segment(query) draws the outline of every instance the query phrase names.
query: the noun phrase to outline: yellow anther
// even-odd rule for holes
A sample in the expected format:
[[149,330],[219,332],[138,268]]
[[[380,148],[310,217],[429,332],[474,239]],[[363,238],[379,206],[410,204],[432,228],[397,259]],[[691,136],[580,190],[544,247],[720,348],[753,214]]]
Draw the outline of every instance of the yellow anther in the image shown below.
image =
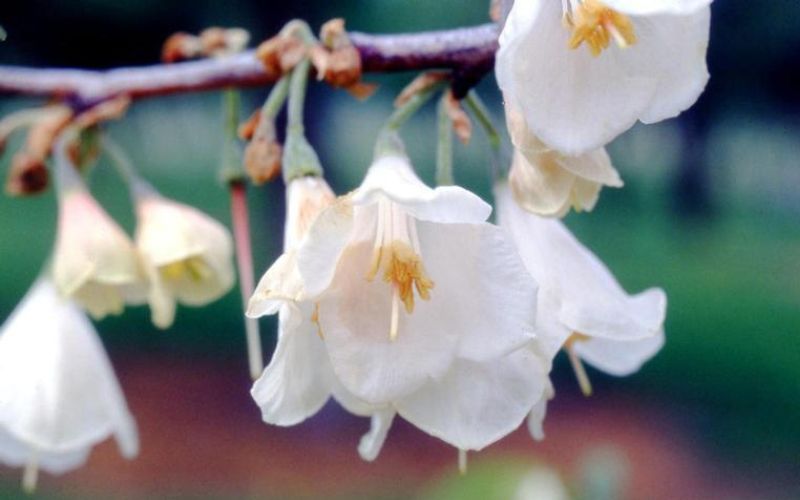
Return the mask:
[[572,29],[572,35],[568,44],[571,49],[575,49],[585,42],[593,56],[599,56],[609,45],[612,37],[620,48],[625,48],[636,43],[636,38],[633,24],[627,16],[614,10],[597,0],[584,0],[572,12],[565,15],[565,24]]
[[411,247],[404,243],[395,241],[390,245],[388,261],[384,271],[384,281],[394,286],[404,306],[407,313],[412,313],[414,308],[414,288],[423,300],[428,300],[430,296],[430,291],[435,285],[427,275],[421,260]]
[[210,277],[212,273],[211,269],[201,257],[194,256],[171,263],[160,268],[162,276],[167,280],[176,281],[183,279],[187,277],[193,281],[201,281]]

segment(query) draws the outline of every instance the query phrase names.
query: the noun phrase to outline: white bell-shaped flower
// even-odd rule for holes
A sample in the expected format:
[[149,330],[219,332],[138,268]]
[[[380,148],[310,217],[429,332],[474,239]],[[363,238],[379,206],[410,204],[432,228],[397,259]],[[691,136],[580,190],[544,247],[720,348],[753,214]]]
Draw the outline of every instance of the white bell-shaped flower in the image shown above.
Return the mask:
[[113,435],[116,439],[123,457],[132,458],[138,453],[138,438],[136,427],[110,363],[96,332],[85,314],[71,302],[60,297],[51,281],[43,278],[36,282],[0,330],[0,461],[12,466],[26,466],[24,484],[29,489],[35,485],[38,467],[56,475],[77,468],[85,462],[95,444]]
[[148,299],[154,324],[161,328],[166,328],[173,324],[177,302],[192,306],[202,306],[219,298],[230,290],[235,280],[235,274],[232,260],[233,244],[231,236],[227,228],[206,214],[194,208],[163,197],[138,179],[134,190],[137,218],[135,242],[150,280]]
[[279,313],[278,342],[272,360],[258,380],[254,383],[251,394],[261,409],[263,420],[268,423],[287,426],[297,424],[317,412],[331,396],[335,382],[323,341],[320,337],[314,316],[315,305],[305,300],[305,291],[297,266],[296,251],[318,214],[335,200],[335,195],[322,178],[309,176],[293,179],[287,186],[286,206],[287,210],[284,240],[284,253],[267,271],[260,281],[249,303],[247,316],[258,317],[269,314]]
[[578,241],[560,221],[541,217],[525,212],[514,202],[507,186],[499,184],[495,189],[499,223],[506,230],[516,244],[525,266],[540,285],[539,312],[536,333],[564,343],[566,347],[588,363],[609,374],[621,376],[635,372],[662,347],[664,340],[663,326],[666,308],[666,296],[661,289],[653,288],[636,295],[628,295],[601,261]]
[[675,116],[692,105],[703,90],[709,77],[705,61],[709,34],[711,0],[561,0],[516,0],[500,36],[500,46],[496,62],[497,79],[507,99],[520,109],[530,130],[550,148],[571,155],[579,155],[604,146],[639,120],[645,123],[653,123]]
[[75,301],[88,310],[92,316],[99,319],[109,314],[121,314],[125,303],[139,304],[144,301],[146,290],[146,279],[134,246],[127,234],[120,228],[91,195],[73,167],[57,157],[56,166],[59,189],[59,211],[56,244],[53,260],[53,278],[56,286],[62,295]]
[[406,157],[394,155],[377,158],[360,187],[321,213],[297,251],[297,266],[307,299],[315,304],[315,318],[337,380],[358,399],[385,411],[373,418],[373,431],[366,437],[361,449],[368,450],[370,442],[382,442],[394,411],[418,427],[461,449],[480,449],[516,428],[544,391],[544,379],[530,378],[531,366],[541,362],[524,346],[532,341],[537,287],[500,229],[485,222],[492,208],[473,194],[458,187],[428,188],[418,179]]

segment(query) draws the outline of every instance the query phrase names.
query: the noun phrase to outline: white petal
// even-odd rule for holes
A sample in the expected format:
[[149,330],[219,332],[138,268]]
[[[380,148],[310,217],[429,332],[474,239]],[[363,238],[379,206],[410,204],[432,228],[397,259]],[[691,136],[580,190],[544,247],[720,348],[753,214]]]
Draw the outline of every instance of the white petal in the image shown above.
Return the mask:
[[[139,287],[144,290],[144,276],[133,244],[124,232],[86,191],[78,189],[61,193],[56,244],[53,260],[53,273],[55,284],[63,295],[76,299],[98,318],[110,313],[121,313],[124,301],[132,290],[125,289]],[[133,295],[144,296],[143,291]]]
[[371,424],[370,431],[361,438],[358,447],[359,454],[364,461],[374,461],[377,457],[384,443],[396,413],[394,410],[389,409],[377,412],[371,416]]
[[417,176],[407,158],[398,156],[385,156],[380,158],[370,167],[364,180],[353,196],[353,203],[357,205],[367,205],[377,202],[380,197],[386,197],[402,205],[405,210],[416,219],[444,223],[474,223],[486,221],[491,213],[491,206],[472,193],[462,188],[455,186],[438,187],[433,189],[425,185]]
[[379,411],[385,410],[388,405],[379,405],[371,404],[358,398],[343,386],[336,376],[331,375],[331,379],[332,393],[335,400],[348,412],[360,416],[370,416]]
[[305,176],[291,180],[286,189],[286,221],[284,229],[284,252],[297,248],[303,239],[321,211],[331,205],[335,200],[335,195],[329,186],[323,178],[314,176]]
[[232,258],[233,244],[230,233],[223,225],[197,209],[162,197],[156,194],[150,194],[137,198],[137,214],[136,245],[147,264],[160,268],[192,258],[198,259],[203,263],[205,276],[200,277],[188,276],[167,280],[165,284],[170,288],[177,300],[188,305],[204,305],[224,295],[233,285],[235,278]]
[[604,148],[599,148],[581,155],[573,156],[557,155],[556,160],[561,167],[571,172],[581,178],[601,184],[614,187],[621,187],[623,184],[618,173],[612,164],[609,156]]
[[[625,14],[639,16],[645,16],[661,14],[671,14],[680,17],[696,13],[704,7],[710,6],[712,0],[603,0],[606,5]],[[676,32],[675,37],[677,38],[680,32]]]
[[652,335],[638,340],[626,341],[617,341],[605,338],[591,338],[584,341],[575,342],[574,349],[581,358],[596,368],[607,373],[618,376],[626,376],[638,371],[643,364],[651,358],[663,347],[665,339],[663,330],[659,330]]
[[117,439],[122,455],[131,458],[139,452],[137,431],[112,368],[94,329],[84,314],[75,306],[62,300],[49,282],[40,279],[34,286],[3,327],[0,337],[0,426],[12,437],[37,449],[42,457],[51,454],[76,458],[92,446],[113,434]]
[[430,382],[418,391],[396,403],[400,415],[419,428],[451,445],[464,450],[479,450],[491,444],[517,428],[545,390],[545,376],[537,376],[533,369],[540,362],[528,349],[521,349],[507,356],[483,364],[459,359],[444,377]]
[[[263,420],[268,423],[284,426],[294,425],[313,415],[325,404],[331,393],[331,380],[333,376],[323,342],[318,335],[317,327],[310,319],[312,311],[310,304],[294,309],[285,306],[281,310],[279,318],[279,340],[272,360],[258,380],[253,385],[251,395],[261,409]],[[299,312],[304,316],[300,318],[290,318]]]
[[528,430],[533,439],[537,441],[542,441],[545,436],[543,428],[543,422],[546,416],[548,402],[556,395],[551,381],[548,376],[545,385],[545,389],[539,399],[532,408],[528,416],[527,423]]
[[297,301],[302,298],[304,291],[302,279],[299,273],[295,251],[290,250],[282,255],[273,263],[260,280],[248,304],[246,315],[252,318],[256,318],[277,313],[283,304],[288,301]]
[[91,450],[90,446],[67,452],[49,452],[45,453],[34,451],[32,447],[0,428],[0,462],[13,467],[25,467],[34,456],[38,467],[52,474],[61,474],[80,467],[85,464],[88,459]]
[[689,16],[672,16],[666,15],[633,19],[638,38],[637,50],[625,55],[629,58],[624,63],[632,70],[636,67],[647,67],[649,71],[658,74],[658,86],[653,99],[640,116],[640,120],[645,123],[653,123],[676,116],[683,111],[692,106],[704,89],[709,79],[706,58],[710,26],[710,9],[706,7]]
[[571,330],[587,335],[623,340],[641,339],[660,329],[664,319],[667,298],[660,289],[652,289],[631,297],[624,291],[603,263],[573,236],[560,221],[542,218],[525,212],[517,207],[503,186],[497,186],[496,191],[499,221],[512,237],[528,270],[539,284],[543,292],[556,296],[561,303],[557,314],[560,321]]
[[[311,226],[306,238],[297,252],[297,263],[307,296],[315,296],[325,290],[330,285],[343,251],[348,243],[354,235],[357,226],[374,226],[374,220],[376,210],[363,209],[355,210],[348,197],[340,197],[333,205],[322,211]],[[366,216],[370,220],[363,220]]]
[[[613,47],[595,58],[583,47],[573,50],[568,48],[570,33],[562,23],[562,7],[558,1],[530,0],[525,2],[515,2],[504,30],[511,29],[512,35],[501,35],[501,45],[497,57],[497,77],[501,88],[511,101],[520,106],[530,130],[551,148],[572,155],[580,154],[603,146],[634,124],[654,96],[658,81],[653,75],[642,72],[633,73],[623,64],[621,51]],[[519,24],[515,19],[518,16],[523,20]]]
[[555,160],[555,153],[539,154],[537,163],[530,163],[527,157],[515,149],[513,162],[509,175],[509,182],[516,201],[527,211],[547,216],[562,216],[569,210],[571,192],[577,176],[561,167]]
[[150,282],[150,287],[148,293],[148,302],[151,312],[151,320],[156,327],[163,329],[169,328],[173,324],[176,311],[176,302],[174,297],[168,288],[163,282],[157,270],[154,266],[145,264],[145,269]]
[[458,356],[477,361],[484,361],[508,354],[530,341],[534,330],[537,299],[537,285],[525,271],[525,267],[513,245],[503,230],[491,224],[453,224],[445,225],[421,222],[417,224],[423,262],[435,285],[429,301],[419,301],[409,323],[409,328],[427,329],[429,337],[445,330],[457,332],[460,336]]
[[412,315],[400,313],[398,337],[393,342],[389,338],[392,296],[390,286],[379,279],[368,282],[365,276],[372,254],[372,245],[366,241],[345,250],[330,289],[319,299],[319,321],[334,371],[346,389],[359,398],[373,404],[387,403],[415,390],[431,377],[441,376],[448,368],[457,351],[460,332],[453,329],[441,329],[442,320],[437,317],[439,309],[425,306],[425,301],[419,301]]

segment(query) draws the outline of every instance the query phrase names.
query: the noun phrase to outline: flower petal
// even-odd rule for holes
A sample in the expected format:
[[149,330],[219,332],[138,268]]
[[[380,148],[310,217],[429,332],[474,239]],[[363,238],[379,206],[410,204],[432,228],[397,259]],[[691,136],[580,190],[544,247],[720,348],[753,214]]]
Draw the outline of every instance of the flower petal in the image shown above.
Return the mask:
[[384,196],[401,205],[414,218],[431,222],[452,223],[476,223],[486,221],[491,213],[491,206],[472,193],[460,187],[454,186],[437,187],[433,189],[424,184],[417,176],[407,158],[399,156],[383,156],[371,165],[364,180],[353,196],[353,203],[357,205],[369,205],[377,202],[379,198]]
[[361,399],[373,404],[385,404],[415,390],[431,377],[441,376],[448,368],[456,353],[460,333],[457,329],[443,328],[449,318],[441,316],[437,308],[425,308],[426,302],[421,300],[411,315],[400,312],[398,337],[393,341],[389,338],[392,296],[391,287],[380,279],[369,281],[364,277],[372,255],[372,245],[366,241],[356,245],[347,247],[341,258],[330,288],[319,300],[319,320],[333,369],[345,388]]
[[88,448],[114,434],[124,456],[133,457],[138,451],[137,431],[108,358],[92,325],[80,309],[59,297],[53,285],[45,280],[39,280],[3,326],[0,336],[0,427],[16,439],[38,449],[42,456],[49,454],[79,456]]
[[701,9],[710,5],[712,0],[649,0],[645,1],[641,0],[603,0],[607,6],[620,12],[625,14],[637,16],[647,16],[661,14],[670,14],[676,17],[684,17],[697,12]]
[[521,349],[504,357],[484,363],[458,359],[444,377],[431,381],[418,391],[396,403],[398,411],[402,417],[426,432],[460,449],[467,450],[479,450],[491,444],[517,428],[531,409],[534,403],[541,398],[545,388],[546,375],[542,376],[534,370],[539,361],[530,350]]
[[547,407],[549,400],[553,399],[555,395],[554,388],[551,381],[548,376],[545,384],[545,388],[539,400],[535,403],[530,412],[527,419],[527,424],[528,430],[533,439],[537,441],[542,441],[545,437],[543,426],[543,422],[546,416]]
[[364,461],[374,461],[377,457],[384,443],[396,413],[393,409],[386,409],[388,410],[378,411],[371,416],[371,424],[370,431],[361,438],[358,447],[359,454]]
[[658,80],[645,70],[634,73],[622,62],[623,54],[614,48],[607,50],[598,57],[593,57],[587,49],[572,50],[568,48],[570,33],[562,23],[563,11],[558,1],[530,0],[515,2],[501,38],[496,67],[498,82],[505,95],[521,109],[529,129],[551,148],[570,155],[577,155],[603,146],[633,125],[651,101],[656,91]]
[[509,176],[509,182],[515,199],[525,210],[542,215],[559,217],[565,215],[569,208],[571,192],[577,176],[560,166],[555,160],[555,153],[547,153],[538,156],[538,161],[531,163],[527,157],[516,149]]
[[285,302],[301,300],[304,290],[303,283],[298,269],[296,251],[290,250],[279,257],[270,267],[262,277],[249,301],[246,316],[256,318],[277,313]]
[[682,16],[664,15],[633,19],[639,38],[637,50],[626,54],[624,64],[630,68],[645,67],[658,75],[658,85],[653,99],[640,116],[640,120],[645,123],[653,123],[676,116],[693,105],[703,91],[709,79],[706,58],[710,27],[710,9],[705,6],[692,15]]
[[648,337],[661,328],[664,318],[666,306],[666,297],[660,289],[651,289],[638,295],[628,296],[604,264],[572,235],[560,221],[542,218],[525,212],[517,207],[503,186],[497,186],[496,193],[499,221],[512,237],[528,270],[541,286],[543,292],[557,297],[560,302],[557,315],[560,321],[573,331],[587,335],[622,340],[630,340]]
[[599,148],[577,156],[557,155],[555,159],[560,166],[581,178],[601,184],[614,187],[621,187],[623,183],[618,173],[612,164],[609,156],[604,148]]
[[502,229],[490,224],[439,224],[419,222],[417,226],[421,249],[421,256],[429,275],[435,284],[430,301],[420,301],[409,318],[409,327],[428,331],[426,337],[440,335],[442,331],[454,331],[460,335],[458,356],[475,361],[484,361],[503,356],[529,342],[533,335],[536,314],[537,284],[526,272],[525,267],[516,250]]
[[307,296],[316,296],[329,286],[337,269],[337,265],[346,246],[359,227],[374,226],[375,216],[375,210],[363,209],[355,210],[348,197],[340,197],[332,205],[321,212],[311,226],[306,238],[297,252],[297,265],[304,284]]
[[651,336],[636,340],[628,341],[618,341],[605,338],[590,338],[586,340],[575,342],[573,347],[577,354],[585,361],[603,372],[618,376],[626,376],[638,371],[642,365],[656,354],[664,346],[665,338],[663,330],[659,330]]
[[[313,415],[325,404],[331,393],[331,385],[330,381],[333,377],[324,344],[317,331],[317,327],[310,319],[312,313],[310,304],[304,304],[297,310],[284,305],[279,316],[279,334],[278,343],[272,360],[258,380],[253,385],[251,395],[261,409],[263,420],[268,423],[284,426],[294,425]],[[301,313],[301,318],[291,317]]]

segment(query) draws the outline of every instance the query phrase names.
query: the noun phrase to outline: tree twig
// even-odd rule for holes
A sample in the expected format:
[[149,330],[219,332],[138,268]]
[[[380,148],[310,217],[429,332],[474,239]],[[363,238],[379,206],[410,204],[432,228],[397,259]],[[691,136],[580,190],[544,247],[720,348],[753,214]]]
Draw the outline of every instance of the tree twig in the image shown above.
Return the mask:
[[[0,66],[0,92],[65,98],[77,108],[121,94],[135,98],[232,87],[239,87],[269,84],[271,80],[251,50],[230,57],[180,63],[168,65],[162,64],[139,67],[125,67],[99,71],[72,69],[33,68],[14,66]],[[454,92],[462,95],[492,68],[497,44],[497,27],[493,23],[451,30],[391,35],[377,35],[354,32],[348,34],[361,55],[363,68],[367,72],[416,71],[437,68],[445,68],[454,70]]]

